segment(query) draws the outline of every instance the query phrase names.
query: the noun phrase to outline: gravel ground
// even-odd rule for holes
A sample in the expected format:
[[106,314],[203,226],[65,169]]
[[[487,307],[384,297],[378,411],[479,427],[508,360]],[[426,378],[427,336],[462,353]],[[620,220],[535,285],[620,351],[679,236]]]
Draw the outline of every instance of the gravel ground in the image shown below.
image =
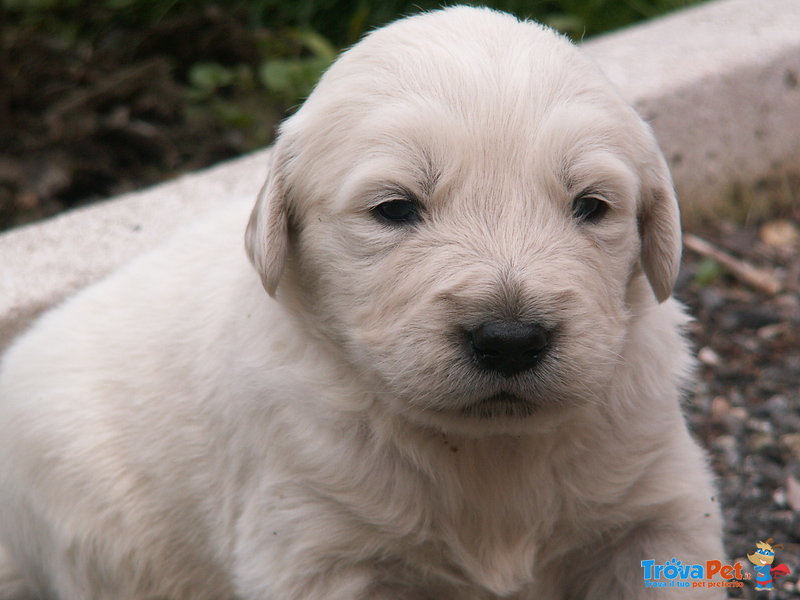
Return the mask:
[[783,290],[775,294],[759,291],[718,270],[709,260],[687,250],[676,294],[696,319],[688,332],[699,354],[698,377],[686,400],[687,417],[695,435],[709,451],[712,465],[718,478],[719,496],[725,520],[725,546],[730,559],[739,561],[750,571],[746,554],[754,552],[756,542],[772,537],[785,548],[777,550],[776,564],[786,563],[793,573],[777,580],[776,592],[755,592],[752,582],[745,582],[745,588],[731,591],[731,598],[800,598],[798,575],[800,568],[800,295],[797,288],[800,269],[797,217],[793,220],[773,221],[760,228],[723,226],[699,233],[732,255],[779,276]]

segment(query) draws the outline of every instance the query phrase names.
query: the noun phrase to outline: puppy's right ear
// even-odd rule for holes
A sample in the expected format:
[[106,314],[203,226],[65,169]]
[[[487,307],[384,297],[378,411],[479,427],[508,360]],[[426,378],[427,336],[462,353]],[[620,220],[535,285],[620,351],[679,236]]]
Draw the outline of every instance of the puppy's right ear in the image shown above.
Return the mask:
[[668,167],[659,150],[654,153],[656,160],[655,165],[650,168],[642,190],[638,218],[638,222],[641,239],[641,261],[643,269],[658,302],[664,302],[671,294],[678,276],[682,247],[679,208]]
[[285,194],[285,186],[283,175],[285,160],[282,156],[282,148],[277,144],[272,150],[269,174],[259,193],[258,198],[250,217],[245,234],[245,247],[251,262],[260,276],[265,289],[270,296],[274,296],[285,265],[288,249],[288,204]]

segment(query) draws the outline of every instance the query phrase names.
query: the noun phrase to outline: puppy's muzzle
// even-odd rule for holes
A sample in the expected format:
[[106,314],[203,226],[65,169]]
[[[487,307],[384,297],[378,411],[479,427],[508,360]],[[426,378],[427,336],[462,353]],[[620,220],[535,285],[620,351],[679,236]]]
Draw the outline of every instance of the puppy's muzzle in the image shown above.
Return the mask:
[[537,323],[524,323],[516,321],[494,321],[485,323],[467,332],[469,348],[476,363],[484,369],[500,373],[503,377],[509,377],[535,367],[548,348],[551,336],[549,331]]

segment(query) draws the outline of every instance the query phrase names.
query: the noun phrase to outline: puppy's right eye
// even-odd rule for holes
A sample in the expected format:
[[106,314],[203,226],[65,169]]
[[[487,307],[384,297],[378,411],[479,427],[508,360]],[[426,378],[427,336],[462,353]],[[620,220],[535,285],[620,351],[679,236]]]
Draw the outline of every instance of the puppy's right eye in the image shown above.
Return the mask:
[[401,199],[384,202],[378,205],[373,209],[373,213],[381,220],[394,224],[415,223],[420,219],[420,209],[418,203],[408,200],[402,200]]
[[573,216],[580,221],[592,223],[599,221],[606,213],[609,207],[608,203],[598,196],[590,194],[585,194],[580,196],[573,201],[572,210]]

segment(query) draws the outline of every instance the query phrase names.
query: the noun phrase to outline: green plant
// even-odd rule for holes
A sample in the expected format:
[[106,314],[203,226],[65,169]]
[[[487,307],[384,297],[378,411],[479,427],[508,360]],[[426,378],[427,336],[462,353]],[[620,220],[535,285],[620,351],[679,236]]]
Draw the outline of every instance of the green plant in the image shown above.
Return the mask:
[[[78,49],[80,56],[118,44],[112,53],[131,61],[145,59],[138,46],[151,30],[180,30],[180,23],[202,23],[203,33],[213,32],[218,24],[235,24],[238,53],[234,56],[191,36],[178,37],[174,45],[163,44],[153,51],[170,61],[176,82],[186,88],[186,98],[194,109],[205,109],[220,123],[244,132],[260,119],[253,113],[266,103],[279,116],[307,96],[318,79],[341,49],[355,42],[367,32],[398,17],[441,7],[450,0],[239,0],[227,4],[215,0],[0,0],[0,17],[18,37],[36,35],[57,40],[60,47]],[[577,39],[622,26],[697,2],[695,0],[459,0],[462,4],[487,5],[548,24]]]
[[705,258],[698,263],[693,280],[694,285],[701,288],[711,284],[724,274],[724,269],[718,262],[710,258]]
[[258,77],[260,82],[270,91],[288,102],[307,96],[320,76],[335,58],[337,53],[333,45],[320,35],[310,30],[295,30],[287,31],[290,38],[296,41],[300,46],[308,51],[307,55],[294,58],[274,58],[265,60],[258,69]]

